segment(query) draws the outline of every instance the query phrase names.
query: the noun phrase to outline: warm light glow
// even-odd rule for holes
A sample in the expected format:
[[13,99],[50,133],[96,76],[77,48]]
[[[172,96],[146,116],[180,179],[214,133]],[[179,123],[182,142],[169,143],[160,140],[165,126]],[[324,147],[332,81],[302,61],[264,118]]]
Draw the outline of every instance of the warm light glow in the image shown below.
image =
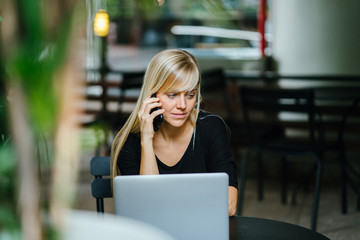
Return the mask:
[[158,4],[158,6],[162,6],[164,4],[165,0],[157,0]]
[[98,36],[103,37],[107,36],[109,29],[109,17],[107,11],[103,9],[100,9],[96,14],[94,21],[94,33]]

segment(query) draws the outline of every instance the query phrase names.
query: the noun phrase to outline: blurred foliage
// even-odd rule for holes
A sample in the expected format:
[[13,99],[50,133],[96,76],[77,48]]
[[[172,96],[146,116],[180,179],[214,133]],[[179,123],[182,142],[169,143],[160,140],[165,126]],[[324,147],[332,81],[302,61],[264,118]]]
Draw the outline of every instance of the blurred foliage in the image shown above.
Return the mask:
[[1,232],[5,230],[12,235],[18,235],[19,229],[19,223],[18,218],[16,214],[16,201],[17,203],[16,194],[16,185],[15,181],[16,177],[16,163],[9,145],[5,144],[2,141],[0,148],[0,194],[1,198],[0,211],[0,240],[1,238]]
[[[0,197],[0,239],[20,239],[20,213],[18,209],[17,183],[18,184],[16,153],[20,150],[15,148],[11,136],[8,110],[10,106],[12,86],[16,85],[21,87],[25,98],[25,111],[24,116],[29,116],[28,120],[34,138],[33,144],[37,147],[37,139],[42,139],[44,132],[51,136],[54,134],[59,107],[60,85],[56,80],[56,76],[62,68],[67,52],[75,5],[75,1],[49,1],[37,0],[33,1],[23,0],[8,0],[3,5],[8,14],[0,16],[0,24],[12,24],[16,29],[14,37],[11,33],[2,31],[2,39],[12,39],[11,44],[0,42]],[[56,8],[56,4],[61,5],[57,16],[49,20],[47,15],[50,8]],[[44,238],[55,236],[51,226],[45,226],[43,234]],[[40,169],[43,159],[39,158],[32,164]],[[47,206],[42,206],[42,210],[46,211]],[[50,22],[56,23],[50,27]],[[25,235],[22,239],[28,239]],[[4,29],[2,25],[0,30]]]
[[[6,233],[12,236],[19,236],[19,224],[18,219],[16,213],[16,193],[15,178],[16,180],[16,163],[11,150],[7,115],[6,102],[5,70],[4,69],[4,56],[0,54],[0,194],[1,198],[0,203],[0,239],[5,238],[3,229],[6,229]],[[0,39],[0,52],[3,52],[1,48],[2,44]],[[0,22],[2,22],[2,18],[0,15]]]
[[[148,43],[144,42],[144,38],[139,36],[147,31],[155,31],[158,36],[157,43],[151,43],[153,45],[164,46],[170,27],[174,25],[198,25],[231,29],[250,29],[252,30],[256,28],[256,15],[258,0],[251,1],[229,0],[180,0],[148,0],[107,0],[107,7],[110,18],[113,22],[117,23],[117,28],[119,32],[117,36],[118,43],[125,44],[132,43],[147,45]],[[181,47],[188,47],[186,43],[178,45]],[[182,36],[177,39],[187,38]],[[230,40],[224,39],[225,43]],[[188,40],[180,40],[181,42]],[[240,44],[235,43],[236,46]]]
[[[6,92],[5,87],[6,89],[5,82],[5,75],[4,70],[3,57],[4,56],[0,55],[0,147],[4,146],[4,143],[8,141],[8,135],[9,137],[8,130],[8,126],[6,114],[7,110],[6,109]],[[0,51],[2,45],[0,39]]]
[[113,19],[120,17],[127,19],[128,18],[157,19],[170,17],[171,18],[193,19],[216,18],[231,18],[231,8],[227,7],[223,0],[184,0],[180,1],[176,0],[164,0],[163,5],[159,6],[157,0],[107,0],[107,7],[110,18]]
[[50,40],[46,31],[42,12],[38,1],[34,1],[18,0],[19,17],[20,27],[22,30],[20,40],[10,59],[6,63],[8,71],[8,80],[13,81],[19,81],[23,87],[29,107],[29,113],[36,132],[45,132],[53,130],[58,111],[56,99],[57,95],[53,80],[56,70],[58,70],[65,57],[71,20],[71,14],[59,23],[58,30],[55,35]]

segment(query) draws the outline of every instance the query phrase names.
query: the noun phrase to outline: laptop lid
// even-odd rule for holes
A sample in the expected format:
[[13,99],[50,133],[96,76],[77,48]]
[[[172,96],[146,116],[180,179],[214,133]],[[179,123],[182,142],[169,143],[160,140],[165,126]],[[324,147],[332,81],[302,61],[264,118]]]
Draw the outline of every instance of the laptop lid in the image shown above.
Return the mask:
[[115,214],[132,218],[149,223],[165,231],[178,240],[201,239],[229,239],[228,195],[228,175],[225,173],[196,173],[194,174],[169,174],[153,175],[119,176],[115,177],[114,182],[114,200]]

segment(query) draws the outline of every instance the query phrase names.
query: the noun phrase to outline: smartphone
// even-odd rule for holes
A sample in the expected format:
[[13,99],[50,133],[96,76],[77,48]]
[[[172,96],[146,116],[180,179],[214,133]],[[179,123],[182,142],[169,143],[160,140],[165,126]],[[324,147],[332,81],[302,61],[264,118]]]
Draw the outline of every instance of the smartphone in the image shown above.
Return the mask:
[[[163,114],[159,114],[161,115],[156,116],[153,121],[153,127],[155,132],[159,130],[160,127],[162,122],[163,122]],[[156,107],[152,109],[151,108],[150,114],[155,111],[161,109],[160,107]],[[156,96],[155,92],[151,97],[156,97]]]

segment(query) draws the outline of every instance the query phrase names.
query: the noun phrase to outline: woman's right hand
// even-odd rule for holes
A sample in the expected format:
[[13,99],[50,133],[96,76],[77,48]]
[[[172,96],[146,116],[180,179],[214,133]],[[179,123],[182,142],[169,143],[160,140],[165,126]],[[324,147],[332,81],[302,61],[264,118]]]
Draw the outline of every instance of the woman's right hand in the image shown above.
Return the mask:
[[151,109],[155,108],[156,107],[161,107],[161,103],[159,102],[159,98],[155,97],[147,96],[149,97],[145,98],[142,104],[138,113],[138,116],[140,124],[140,130],[142,139],[152,139],[154,135],[153,122],[154,118],[159,115],[163,113],[165,111],[164,109],[160,109],[155,111],[150,114]]
[[147,174],[159,174],[158,168],[153,147],[153,141],[154,133],[153,121],[156,116],[164,112],[164,109],[160,109],[155,111],[150,114],[151,109],[162,106],[160,102],[159,103],[159,98],[155,97],[148,96],[148,97],[144,99],[138,113],[138,118],[140,123],[141,143],[141,154],[140,171],[140,175]]

